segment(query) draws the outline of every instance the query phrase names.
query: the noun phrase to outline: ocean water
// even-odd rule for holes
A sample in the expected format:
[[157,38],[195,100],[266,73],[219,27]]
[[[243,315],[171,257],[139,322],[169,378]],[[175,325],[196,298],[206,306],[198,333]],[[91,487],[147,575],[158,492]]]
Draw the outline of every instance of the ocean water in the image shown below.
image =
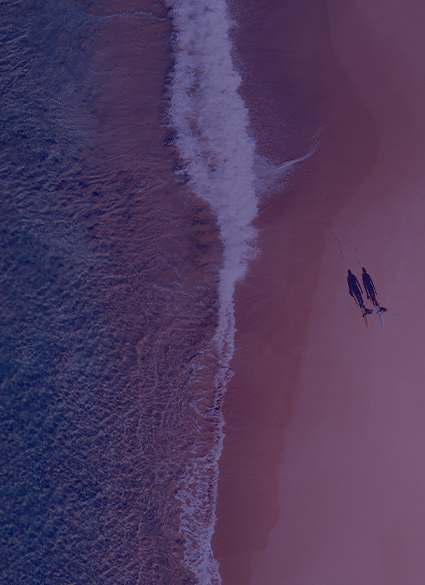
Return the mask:
[[66,1],[12,0],[0,3],[1,67],[1,248],[0,263],[1,355],[1,582],[11,584],[219,584],[220,578],[210,543],[214,526],[219,457],[223,438],[220,405],[230,371],[234,331],[233,290],[255,252],[255,231],[251,224],[258,210],[254,161],[255,144],[249,133],[247,108],[238,93],[241,78],[234,65],[229,31],[233,24],[224,1],[182,0],[165,5],[154,1],[107,1],[98,6],[86,0]]

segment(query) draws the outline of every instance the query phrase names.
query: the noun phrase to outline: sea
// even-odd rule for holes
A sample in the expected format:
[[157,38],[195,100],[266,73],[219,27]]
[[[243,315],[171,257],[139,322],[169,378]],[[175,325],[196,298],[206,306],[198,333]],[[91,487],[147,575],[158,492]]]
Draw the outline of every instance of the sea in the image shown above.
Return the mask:
[[[275,180],[290,180],[291,157],[302,161],[314,148],[314,140],[303,140],[273,123],[276,95],[264,93],[264,119],[253,115],[241,87],[250,80],[249,41],[244,65],[240,41],[237,46],[238,18],[275,6],[273,0],[226,4],[225,0],[102,0],[9,0],[0,2],[1,135],[0,172],[1,456],[1,542],[0,582],[9,585],[220,585],[219,567],[211,548],[219,474],[218,463],[224,438],[221,407],[231,372],[235,329],[234,286],[243,279],[251,260],[259,256],[254,223],[260,199]],[[276,138],[263,145],[257,138],[264,124]],[[257,56],[256,67],[273,67]]]

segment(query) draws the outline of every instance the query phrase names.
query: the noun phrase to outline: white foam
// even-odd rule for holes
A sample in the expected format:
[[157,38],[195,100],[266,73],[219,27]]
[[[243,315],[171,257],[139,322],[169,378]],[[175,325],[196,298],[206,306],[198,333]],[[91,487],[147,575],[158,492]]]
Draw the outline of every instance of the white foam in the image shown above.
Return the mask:
[[[255,145],[247,133],[248,123],[247,109],[237,91],[242,79],[232,65],[231,44],[228,34],[231,23],[225,0],[177,0],[173,4],[173,23],[176,30],[176,55],[170,113],[172,124],[177,132],[177,145],[184,162],[190,185],[196,194],[209,202],[217,217],[224,246],[223,263],[220,273],[219,294],[219,323],[214,340],[214,349],[219,359],[219,373],[215,381],[218,397],[224,390],[229,373],[229,362],[233,354],[235,325],[234,321],[233,298],[235,283],[244,276],[248,259],[253,255],[256,232],[251,223],[257,214],[257,201],[253,166]],[[221,582],[217,563],[212,555],[211,542],[215,519],[215,505],[218,474],[218,460],[222,446],[222,418],[217,418],[215,444],[207,456],[192,459],[185,470],[178,499],[181,507],[181,521],[180,530],[186,541],[185,564],[195,575],[201,585],[215,585]]]
[[308,159],[315,151],[317,147],[313,147],[313,149],[305,155],[285,162],[279,166],[268,162],[263,156],[256,154],[254,161],[254,168],[256,179],[256,185],[257,191],[261,191],[265,189],[285,175],[287,174],[296,163],[302,162]]
[[[251,226],[257,212],[259,186],[282,175],[293,163],[306,159],[308,155],[287,163],[278,168],[263,165],[255,170],[255,143],[248,133],[248,114],[246,106],[237,92],[241,79],[231,60],[231,42],[228,35],[232,23],[224,0],[177,0],[168,4],[173,7],[173,26],[176,31],[175,46],[176,55],[170,112],[171,122],[177,133],[176,141],[190,185],[198,196],[209,202],[217,217],[224,249],[219,288],[219,322],[214,340],[214,351],[218,357],[219,372],[215,380],[217,401],[225,388],[229,375],[229,363],[233,354],[235,326],[233,299],[235,283],[245,275],[248,259],[255,255],[256,230]],[[216,436],[213,446],[205,456],[205,444],[197,451],[197,446],[184,472],[177,498],[181,512],[180,532],[185,538],[185,564],[196,576],[200,585],[217,585],[221,582],[217,562],[212,556],[211,539],[214,529],[218,474],[218,463],[223,441],[223,421],[220,414],[214,418]],[[210,393],[213,389],[203,390]]]

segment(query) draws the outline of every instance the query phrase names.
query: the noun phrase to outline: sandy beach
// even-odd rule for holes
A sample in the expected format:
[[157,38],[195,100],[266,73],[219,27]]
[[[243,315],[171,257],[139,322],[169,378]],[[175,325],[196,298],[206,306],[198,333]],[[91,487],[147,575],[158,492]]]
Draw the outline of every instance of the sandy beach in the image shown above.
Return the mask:
[[[423,230],[425,174],[423,164],[425,115],[423,108],[425,88],[421,72],[425,64],[421,26],[423,7],[417,3],[386,5],[352,1],[342,4],[335,1],[316,11],[322,22],[303,37],[304,45],[282,51],[294,58],[281,64],[276,76],[283,83],[300,59],[302,50],[312,55],[315,46],[328,47],[305,75],[325,104],[316,110],[310,134],[317,131],[315,124],[323,123],[319,147],[282,193],[263,202],[258,221],[261,257],[252,263],[250,274],[236,291],[237,349],[232,365],[235,374],[225,398],[226,439],[221,459],[217,525],[213,543],[224,584],[307,585],[353,583],[365,585],[419,584],[425,580],[422,546],[425,537],[423,460],[425,455],[423,334],[425,317],[422,306],[424,239]],[[382,329],[377,314],[370,315],[368,329],[348,291],[346,276],[350,268],[360,281],[363,265],[373,278],[381,304],[389,309]],[[255,118],[255,99],[245,87],[248,104]],[[301,7],[290,23],[302,27]],[[280,11],[283,38],[288,14]],[[326,95],[337,95],[326,110]],[[264,38],[254,37],[264,50]]]

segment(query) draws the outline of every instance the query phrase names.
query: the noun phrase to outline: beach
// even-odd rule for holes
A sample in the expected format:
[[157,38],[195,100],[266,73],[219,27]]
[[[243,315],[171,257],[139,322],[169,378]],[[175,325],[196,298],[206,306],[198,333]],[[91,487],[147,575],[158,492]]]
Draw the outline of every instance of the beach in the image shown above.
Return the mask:
[[[2,109],[1,122],[0,345],[2,464],[2,532],[5,555],[0,575],[7,584],[41,583],[127,585],[422,585],[424,581],[424,427],[423,293],[425,150],[423,7],[418,1],[266,0],[155,0],[54,2],[12,0],[1,5],[0,33]],[[370,299],[362,298],[372,311],[366,323],[347,286],[348,269],[362,282],[363,266],[374,280],[378,301],[388,310],[381,321]]]
[[[260,256],[236,290],[236,355],[230,364],[234,373],[224,403],[225,439],[220,464],[217,521],[213,545],[224,583],[286,585],[423,583],[423,86],[420,73],[424,64],[418,25],[423,7],[414,2],[389,8],[380,3],[305,3],[297,8],[263,5],[257,16],[267,25],[256,35],[252,26],[257,7],[250,4],[235,33],[238,57],[248,69],[255,54],[267,54],[277,71],[269,85],[253,76],[241,87],[255,125],[265,102],[254,98],[261,82],[264,95],[271,95],[281,79],[280,112],[276,106],[276,125],[282,128],[294,119],[293,95],[284,82],[297,76],[305,81],[294,88],[319,96],[301,141],[274,161],[280,164],[303,154],[311,140],[320,134],[314,155],[300,165],[279,191],[262,200],[258,216]],[[347,271],[350,268],[360,281],[364,266],[374,280],[379,302],[388,308],[383,329],[376,313],[369,316],[367,329],[360,310],[348,294]],[[258,142],[269,157],[277,144],[276,128],[264,126]],[[244,34],[250,33],[251,49],[244,52]]]

